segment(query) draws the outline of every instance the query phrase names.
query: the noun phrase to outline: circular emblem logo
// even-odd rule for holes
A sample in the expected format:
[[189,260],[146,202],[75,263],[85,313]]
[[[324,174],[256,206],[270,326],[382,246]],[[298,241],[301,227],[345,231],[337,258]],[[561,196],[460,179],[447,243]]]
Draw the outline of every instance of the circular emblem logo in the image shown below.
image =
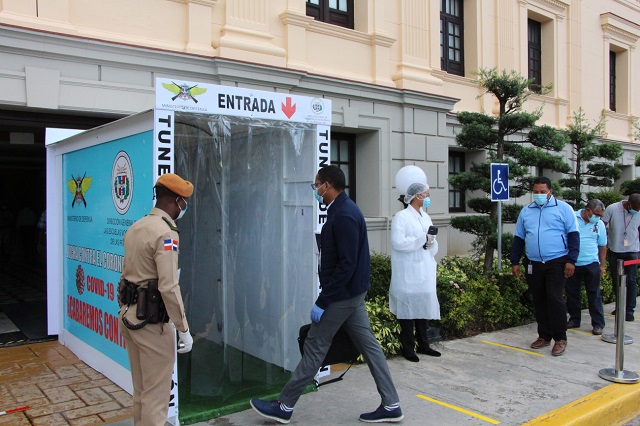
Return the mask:
[[316,114],[322,114],[324,110],[324,104],[322,100],[317,98],[313,99],[311,103],[311,107],[312,111]]
[[128,154],[124,151],[120,151],[116,156],[113,164],[112,173],[112,199],[115,207],[119,214],[123,215],[127,212],[131,204],[134,186],[134,178],[131,163]]
[[82,295],[84,291],[84,283],[85,277],[83,269],[79,264],[76,270],[76,284],[77,290],[79,295]]

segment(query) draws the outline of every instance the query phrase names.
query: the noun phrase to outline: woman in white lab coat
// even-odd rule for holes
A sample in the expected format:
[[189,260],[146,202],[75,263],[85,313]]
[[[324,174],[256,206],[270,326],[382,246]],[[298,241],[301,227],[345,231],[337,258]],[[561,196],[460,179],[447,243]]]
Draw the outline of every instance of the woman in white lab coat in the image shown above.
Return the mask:
[[402,355],[408,360],[414,362],[420,361],[415,352],[416,340],[418,345],[418,353],[434,356],[441,356],[439,352],[430,348],[427,336],[427,319],[440,319],[440,310],[436,290],[436,262],[434,257],[438,250],[438,243],[433,235],[428,235],[427,232],[432,223],[430,216],[422,210],[430,205],[429,186],[423,183],[413,183],[408,188],[404,197],[404,203],[409,205],[393,217],[391,232],[391,253],[392,275],[390,289],[390,310],[398,319],[401,326]]

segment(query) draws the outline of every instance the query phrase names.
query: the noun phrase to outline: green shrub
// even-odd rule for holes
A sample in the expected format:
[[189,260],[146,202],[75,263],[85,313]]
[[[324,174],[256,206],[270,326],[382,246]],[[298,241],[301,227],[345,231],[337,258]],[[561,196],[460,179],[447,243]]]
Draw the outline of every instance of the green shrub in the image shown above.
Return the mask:
[[[373,332],[380,344],[384,353],[387,357],[398,353],[400,349],[400,326],[395,316],[389,310],[388,296],[378,296],[371,300],[366,301],[366,307]],[[363,361],[362,356],[360,356],[359,361]]]
[[366,299],[368,301],[372,301],[379,297],[384,297],[388,298],[391,276],[391,262],[390,257],[391,256],[374,252],[370,256],[370,263],[371,273],[370,280],[371,286],[367,294]]

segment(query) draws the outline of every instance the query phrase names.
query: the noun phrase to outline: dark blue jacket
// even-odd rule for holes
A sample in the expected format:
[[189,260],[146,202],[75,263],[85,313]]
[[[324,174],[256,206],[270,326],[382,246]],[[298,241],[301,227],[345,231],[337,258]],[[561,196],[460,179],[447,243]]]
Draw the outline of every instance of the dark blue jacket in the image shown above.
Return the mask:
[[321,236],[321,263],[319,275],[320,285],[322,290],[316,302],[317,306],[324,309],[333,302],[352,298],[367,291],[370,286],[370,258],[366,224],[363,216],[359,208],[343,191],[333,202],[327,212],[327,220],[323,226]]

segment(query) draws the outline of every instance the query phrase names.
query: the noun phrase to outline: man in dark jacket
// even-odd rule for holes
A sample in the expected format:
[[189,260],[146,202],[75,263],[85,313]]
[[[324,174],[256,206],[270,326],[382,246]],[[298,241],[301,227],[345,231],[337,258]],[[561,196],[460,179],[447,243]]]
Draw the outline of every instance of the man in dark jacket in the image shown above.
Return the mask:
[[384,354],[371,329],[364,301],[366,293],[370,286],[370,265],[368,239],[365,220],[358,206],[344,193],[345,175],[338,166],[326,166],[318,171],[313,186],[315,199],[327,206],[327,220],[322,229],[321,240],[320,284],[322,290],[311,311],[312,324],[304,344],[304,355],[276,401],[251,400],[252,407],[261,415],[281,423],[289,423],[295,405],[303,391],[317,373],[337,331],[343,326],[367,362],[382,400],[381,404],[375,411],[361,415],[360,420],[366,422],[398,422],[403,418],[398,395],[392,380]]

